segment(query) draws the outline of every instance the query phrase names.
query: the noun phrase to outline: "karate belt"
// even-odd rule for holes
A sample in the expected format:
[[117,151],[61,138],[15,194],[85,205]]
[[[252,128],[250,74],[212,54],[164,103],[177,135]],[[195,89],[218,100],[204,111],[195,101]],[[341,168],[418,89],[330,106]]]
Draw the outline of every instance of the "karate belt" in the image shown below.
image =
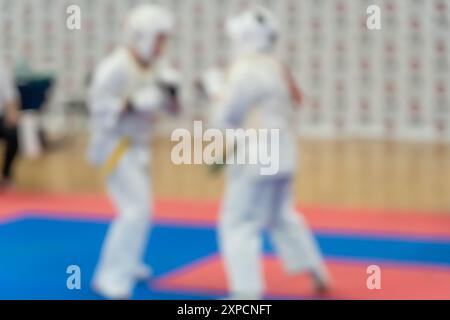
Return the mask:
[[119,141],[119,142],[111,154],[105,162],[101,168],[101,173],[103,178],[107,178],[114,170],[118,165],[120,161],[124,155],[130,147],[131,143],[129,139],[128,138],[124,138]]

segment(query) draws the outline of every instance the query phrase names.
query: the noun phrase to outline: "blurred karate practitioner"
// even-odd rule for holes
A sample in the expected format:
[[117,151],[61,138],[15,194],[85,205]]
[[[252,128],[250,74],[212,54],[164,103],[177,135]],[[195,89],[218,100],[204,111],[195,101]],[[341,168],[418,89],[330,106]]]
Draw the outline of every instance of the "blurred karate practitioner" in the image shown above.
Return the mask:
[[[213,123],[223,129],[237,128],[248,129],[279,129],[279,171],[272,175],[261,175],[261,165],[229,165],[227,171],[227,185],[221,211],[221,219],[219,227],[220,244],[230,287],[231,299],[260,299],[265,291],[262,267],[262,231],[267,230],[287,272],[292,273],[307,272],[311,275],[317,293],[324,293],[329,287],[329,276],[312,234],[300,215],[295,212],[292,201],[292,186],[297,160],[296,152],[298,143],[297,134],[296,112],[301,100],[301,94],[288,70],[274,56],[273,51],[278,37],[275,19],[270,12],[263,8],[258,8],[247,11],[229,20],[227,24],[227,31],[233,43],[234,60],[222,77],[218,70],[207,73],[203,79],[202,88],[214,100]],[[245,150],[238,148],[233,153],[247,152],[257,152],[258,148],[271,148],[261,143],[274,143],[276,141],[260,142],[256,145],[246,145]],[[235,146],[228,145],[225,149],[228,154]]]
[[142,260],[148,238],[150,218],[152,212],[150,184],[148,180],[149,148],[152,124],[160,110],[173,114],[178,113],[178,75],[163,62],[161,56],[172,27],[172,15],[163,8],[155,5],[144,5],[135,9],[130,13],[126,22],[125,33],[126,44],[111,54],[99,67],[95,74],[90,92],[90,104],[92,135],[90,144],[89,157],[93,164],[100,166],[105,177],[108,193],[118,211],[117,216],[110,227],[103,246],[101,256],[93,279],[93,289],[103,296],[113,299],[130,299],[135,283],[139,280],[150,276],[150,269],[143,264]]
[[18,130],[19,112],[18,94],[10,74],[4,65],[0,65],[0,139],[5,141],[5,146],[0,177],[0,190],[7,188],[12,186],[12,173],[14,161],[18,152]]

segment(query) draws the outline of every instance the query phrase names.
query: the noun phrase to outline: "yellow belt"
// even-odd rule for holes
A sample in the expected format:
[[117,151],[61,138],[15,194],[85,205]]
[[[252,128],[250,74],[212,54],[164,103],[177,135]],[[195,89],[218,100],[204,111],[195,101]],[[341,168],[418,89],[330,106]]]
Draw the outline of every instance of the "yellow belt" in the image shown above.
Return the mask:
[[122,158],[123,156],[129,148],[131,144],[130,140],[127,138],[123,138],[118,144],[105,162],[101,168],[101,173],[104,178],[107,178],[117,166]]

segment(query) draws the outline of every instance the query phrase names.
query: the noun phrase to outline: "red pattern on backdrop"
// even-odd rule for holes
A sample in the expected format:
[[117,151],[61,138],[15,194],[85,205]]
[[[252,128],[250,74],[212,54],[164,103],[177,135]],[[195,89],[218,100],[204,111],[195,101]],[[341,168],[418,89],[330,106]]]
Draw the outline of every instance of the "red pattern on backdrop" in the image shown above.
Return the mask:
[[[176,33],[169,59],[178,65],[183,72],[185,83],[189,88],[200,70],[224,62],[227,50],[226,39],[223,35],[223,21],[231,13],[255,3],[269,3],[280,20],[283,34],[278,52],[301,85],[305,101],[300,129],[305,135],[322,132],[316,128],[325,128],[328,135],[359,135],[379,137],[410,137],[435,139],[450,138],[450,132],[435,123],[448,123],[450,119],[449,101],[450,69],[448,38],[450,31],[450,7],[445,0],[409,1],[375,0],[355,1],[280,0],[271,2],[254,0],[161,0],[160,2],[171,8],[177,16]],[[96,65],[120,40],[120,31],[124,13],[131,7],[141,2],[137,0],[115,0],[101,1],[83,0],[61,1],[39,0],[0,0],[0,55],[9,63],[16,63],[25,57],[34,68],[52,71],[58,75],[58,87],[55,91],[54,105],[84,95],[86,79]],[[382,10],[382,31],[369,31],[366,27],[366,7],[376,3]],[[66,7],[74,4],[80,6],[82,15],[82,30],[68,30],[65,25]],[[195,104],[195,93],[191,92],[187,100]],[[383,90],[391,83],[396,83],[395,90]],[[364,109],[359,108],[361,96],[367,103]],[[346,84],[340,90],[335,90],[334,83]],[[442,83],[443,89],[435,90],[435,83]],[[410,108],[410,100],[415,102],[417,108]]]

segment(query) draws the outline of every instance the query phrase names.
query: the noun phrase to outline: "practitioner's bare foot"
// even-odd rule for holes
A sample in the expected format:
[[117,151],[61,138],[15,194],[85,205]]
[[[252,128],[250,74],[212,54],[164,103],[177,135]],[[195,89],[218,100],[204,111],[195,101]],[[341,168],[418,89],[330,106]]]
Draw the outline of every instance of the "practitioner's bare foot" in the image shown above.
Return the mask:
[[139,265],[135,273],[135,275],[138,281],[145,281],[150,279],[153,273],[153,271],[151,267],[147,265],[143,264]]
[[319,271],[315,270],[310,272],[310,275],[313,281],[314,289],[314,293],[319,296],[325,296],[329,294],[331,290],[332,284],[331,278],[330,277],[326,271]]
[[108,300],[127,300],[131,299],[131,297],[130,293],[119,288],[111,284],[104,284],[97,282],[94,281],[91,286],[92,290],[93,291],[98,295]]

